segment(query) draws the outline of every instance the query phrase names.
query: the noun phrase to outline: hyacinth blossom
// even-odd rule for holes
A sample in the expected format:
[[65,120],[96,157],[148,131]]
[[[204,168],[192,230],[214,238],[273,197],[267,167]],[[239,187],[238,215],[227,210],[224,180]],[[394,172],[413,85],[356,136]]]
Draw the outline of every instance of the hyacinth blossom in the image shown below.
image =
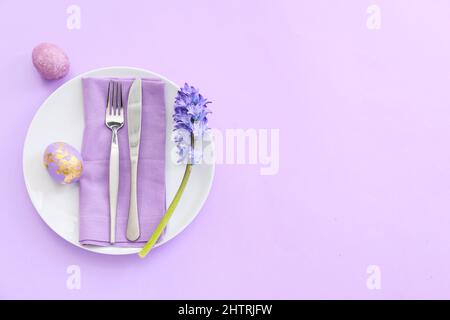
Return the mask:
[[175,135],[174,140],[178,149],[179,162],[188,163],[198,163],[202,155],[200,150],[194,149],[194,144],[195,140],[200,140],[208,129],[207,124],[208,120],[207,117],[210,112],[207,107],[210,102],[199,93],[199,90],[192,86],[185,84],[184,87],[179,90],[175,102],[173,118]]
[[193,164],[199,163],[202,156],[201,150],[195,149],[196,141],[202,141],[204,133],[209,129],[207,125],[208,121],[207,117],[210,112],[207,107],[210,102],[200,94],[198,89],[186,83],[178,92],[175,99],[173,116],[175,136],[174,134],[174,141],[177,147],[178,162],[186,164],[184,175],[179,188],[166,213],[148,241],[139,253],[139,257],[143,258],[148,254],[162,234],[180,200],[189,179]]

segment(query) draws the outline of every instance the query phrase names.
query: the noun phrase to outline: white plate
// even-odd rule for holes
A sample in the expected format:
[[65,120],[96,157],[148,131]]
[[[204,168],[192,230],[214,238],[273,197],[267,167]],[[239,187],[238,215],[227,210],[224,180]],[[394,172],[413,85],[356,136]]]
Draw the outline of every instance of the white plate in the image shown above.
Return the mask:
[[[172,121],[173,105],[179,86],[167,79],[155,73],[141,69],[126,67],[110,67],[95,70],[82,74],[65,83],[46,99],[34,117],[28,131],[25,142],[23,154],[23,169],[26,186],[32,202],[38,213],[49,227],[64,239],[77,246],[94,252],[108,254],[129,254],[138,252],[140,248],[128,248],[83,246],[79,245],[78,224],[79,209],[78,196],[78,184],[64,186],[56,184],[47,173],[43,163],[43,152],[48,144],[58,141],[63,141],[81,150],[82,137],[84,125],[81,77],[89,76],[96,77],[151,77],[158,78],[165,82],[165,95],[167,131],[166,150],[166,201],[168,206],[175,194],[184,173],[184,166],[176,164],[173,156],[174,144],[171,138],[173,126]],[[173,238],[191,223],[200,210],[209,193],[214,174],[214,161],[194,166],[187,188],[181,200],[169,223],[164,237],[158,246]],[[208,137],[206,143],[211,144],[209,149],[213,153],[212,140]]]

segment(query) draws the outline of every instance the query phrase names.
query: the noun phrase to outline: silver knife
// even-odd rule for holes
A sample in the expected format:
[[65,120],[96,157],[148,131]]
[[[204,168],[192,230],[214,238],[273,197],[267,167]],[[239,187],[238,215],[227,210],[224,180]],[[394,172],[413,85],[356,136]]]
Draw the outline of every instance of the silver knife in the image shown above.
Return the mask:
[[137,200],[137,176],[141,130],[142,98],[141,79],[137,78],[133,82],[129,91],[127,111],[127,121],[131,169],[130,199],[126,238],[131,241],[136,241],[140,235],[139,218]]

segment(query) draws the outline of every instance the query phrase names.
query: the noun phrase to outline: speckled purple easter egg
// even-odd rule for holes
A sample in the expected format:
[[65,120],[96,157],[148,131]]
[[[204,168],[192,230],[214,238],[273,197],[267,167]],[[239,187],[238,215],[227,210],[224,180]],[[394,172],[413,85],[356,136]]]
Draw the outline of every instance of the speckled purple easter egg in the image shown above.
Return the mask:
[[57,142],[49,145],[46,149],[44,155],[44,164],[51,177],[57,182],[63,184],[70,184],[79,181],[83,170],[83,163],[81,155],[75,148],[68,144],[63,142]]
[[69,60],[67,56],[62,49],[55,45],[50,43],[41,43],[34,48],[32,52],[32,61],[35,67],[44,79],[58,79],[64,77],[69,72],[70,64]]

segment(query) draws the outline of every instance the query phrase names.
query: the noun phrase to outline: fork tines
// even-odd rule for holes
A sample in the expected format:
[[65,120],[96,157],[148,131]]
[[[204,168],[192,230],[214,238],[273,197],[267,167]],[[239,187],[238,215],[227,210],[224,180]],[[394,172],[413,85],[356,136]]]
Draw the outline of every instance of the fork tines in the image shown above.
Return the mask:
[[107,114],[114,116],[123,116],[123,106],[122,87],[122,83],[117,82],[113,81],[110,81],[108,85],[107,104]]

